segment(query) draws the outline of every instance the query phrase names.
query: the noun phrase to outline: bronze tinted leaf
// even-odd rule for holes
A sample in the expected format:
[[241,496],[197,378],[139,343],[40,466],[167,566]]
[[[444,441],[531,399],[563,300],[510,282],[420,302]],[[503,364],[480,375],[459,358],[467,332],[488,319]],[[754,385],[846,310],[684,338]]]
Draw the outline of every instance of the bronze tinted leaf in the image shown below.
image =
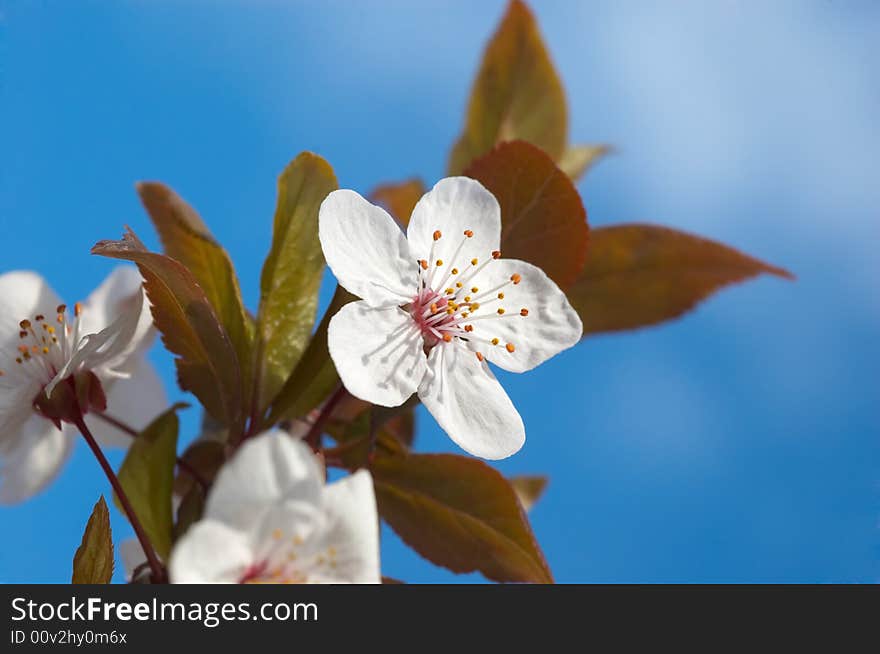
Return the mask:
[[540,498],[543,494],[546,488],[548,481],[547,476],[531,475],[522,475],[509,478],[510,483],[514,489],[525,511],[529,511],[532,507]]
[[560,169],[564,172],[574,181],[578,180],[597,162],[602,158],[611,152],[611,147],[604,145],[583,145],[579,146],[569,146],[557,163]]
[[500,25],[487,47],[469,99],[463,132],[451,152],[448,170],[450,175],[462,174],[472,160],[485,154],[498,142],[519,139],[535,144],[556,160],[564,154],[567,137],[567,110],[564,89],[543,41],[534,17],[524,2],[512,0]]
[[253,333],[253,324],[244,307],[238,280],[232,263],[226,251],[215,239],[198,213],[170,188],[160,182],[141,182],[136,185],[140,198],[158,233],[166,254],[187,267],[204,292],[236,350],[246,393],[250,387],[248,379],[251,371],[251,348]]
[[571,179],[557,167],[547,154],[523,140],[500,144],[493,151],[474,162],[466,171],[466,175],[478,180],[495,195],[501,207],[502,217],[501,253],[503,257],[525,260],[541,268],[563,289],[573,282],[584,265],[589,235],[585,209]]
[[594,229],[591,233],[591,245],[587,262],[578,279],[566,294],[583,320],[585,335],[631,329],[657,324],[680,316],[721,288],[765,273],[788,279],[794,279],[788,271],[768,264],[714,241],[664,227],[642,224],[627,224]]
[[370,195],[370,201],[383,207],[404,227],[408,225],[413,209],[426,190],[423,183],[420,179],[414,178],[403,182],[386,184],[376,187]]
[[476,459],[449,454],[381,456],[377,455],[371,467],[380,514],[406,543],[430,561],[458,573],[478,571],[493,581],[552,583],[552,576],[514,491],[505,478],[493,468]]
[[72,584],[109,584],[112,577],[114,565],[114,553],[109,513],[105,500],[102,495],[95,506],[86,526],[81,543],[74,556],[72,580]]
[[92,253],[136,263],[145,281],[145,290],[151,304],[154,322],[167,349],[178,357],[175,361],[181,388],[193,392],[213,416],[236,431],[240,429],[242,417],[242,394],[240,373],[235,350],[204,291],[189,270],[179,262],[165,255],[148,251],[134,233],[128,230],[121,241],[101,241],[92,248]]
[[262,271],[260,305],[258,315],[258,369],[259,408],[265,408],[274,398],[298,362],[306,347],[314,324],[324,260],[318,237],[318,209],[327,195],[338,187],[333,169],[324,159],[310,152],[299,154],[285,169],[278,179],[278,196],[274,220],[272,245]]

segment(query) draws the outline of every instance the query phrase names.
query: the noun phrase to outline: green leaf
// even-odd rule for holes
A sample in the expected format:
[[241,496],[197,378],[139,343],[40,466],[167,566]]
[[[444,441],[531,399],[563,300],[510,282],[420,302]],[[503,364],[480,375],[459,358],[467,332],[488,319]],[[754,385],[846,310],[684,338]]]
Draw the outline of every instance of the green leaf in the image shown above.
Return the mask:
[[167,349],[178,356],[175,361],[180,387],[195,394],[209,412],[236,433],[241,431],[243,402],[240,373],[235,350],[204,291],[186,267],[168,256],[148,251],[134,233],[128,230],[121,241],[101,241],[92,248],[92,253],[117,259],[132,261],[137,264],[145,281],[145,290],[152,306],[154,322]]
[[446,454],[419,455],[412,454],[400,456],[377,456],[371,466],[380,514],[406,543],[430,561],[458,573],[478,571],[494,581],[552,583],[552,575],[534,536],[514,490],[505,478],[493,468],[474,458]]
[[473,159],[483,155],[501,141],[522,139],[534,144],[548,153],[554,161],[564,154],[567,138],[567,109],[563,86],[541,37],[535,18],[524,2],[512,0],[497,31],[488,44],[470,96],[464,129],[451,154],[448,169],[450,175],[461,174]]
[[760,274],[769,274],[788,279],[794,279],[788,271],[768,264],[719,243],[665,227],[642,224],[627,224],[592,229],[590,250],[587,262],[575,284],[567,290],[568,298],[583,320],[584,335],[633,329],[653,325],[681,316],[718,290],[728,285],[744,281]]
[[180,458],[185,465],[186,469],[182,466],[178,466],[178,474],[174,483],[174,490],[177,495],[184,496],[194,486],[199,486],[198,482],[188,469],[194,470],[208,485],[212,484],[220,468],[226,460],[226,446],[221,441],[202,438],[191,444]]
[[292,374],[288,378],[273,404],[267,424],[273,424],[280,420],[300,418],[327,399],[339,383],[339,377],[330,357],[327,342],[327,331],[330,319],[346,304],[358,299],[338,285],[323,318]]
[[529,511],[532,507],[540,498],[543,494],[546,488],[548,481],[547,476],[529,475],[522,475],[509,478],[509,482],[514,489],[525,511]]
[[571,179],[556,166],[549,156],[535,146],[523,141],[512,141],[498,146],[488,154],[474,162],[466,171],[466,175],[478,180],[495,195],[501,207],[502,217],[501,252],[504,257],[528,261],[543,269],[563,290],[576,279],[585,262],[589,234],[584,207]]
[[413,209],[426,190],[423,183],[420,179],[414,178],[403,182],[384,184],[375,188],[370,195],[370,201],[384,207],[404,228],[408,225]]
[[318,237],[317,221],[320,204],[338,185],[333,169],[323,158],[305,151],[287,166],[278,179],[278,197],[274,221],[272,245],[262,271],[260,308],[258,314],[258,330],[259,352],[257,380],[259,392],[259,408],[263,409],[273,400],[296,365],[305,349],[314,324],[324,260]]
[[[173,527],[172,500],[179,422],[176,412],[180,407],[176,405],[155,419],[133,442],[118,472],[118,479],[137,517],[159,556],[166,560],[171,550]],[[117,497],[116,504],[122,510]]]
[[250,387],[249,376],[251,372],[251,350],[254,326],[244,307],[238,280],[232,263],[227,253],[215,239],[197,212],[170,188],[160,182],[141,182],[136,185],[140,198],[158,233],[166,254],[187,267],[202,289],[228,335],[237,353],[246,397]]
[[95,506],[86,526],[81,543],[74,556],[72,580],[72,584],[109,584],[112,577],[114,562],[114,552],[108,507],[102,495]]
[[604,145],[583,145],[579,146],[571,146],[567,148],[562,156],[557,162],[559,168],[569,176],[574,181],[578,180],[596,163],[602,158],[611,152],[611,147]]
[[183,495],[180,505],[177,511],[177,519],[174,525],[173,532],[173,539],[175,543],[179,540],[194,523],[201,519],[204,510],[206,499],[206,495],[202,488],[198,484],[194,484],[187,493]]

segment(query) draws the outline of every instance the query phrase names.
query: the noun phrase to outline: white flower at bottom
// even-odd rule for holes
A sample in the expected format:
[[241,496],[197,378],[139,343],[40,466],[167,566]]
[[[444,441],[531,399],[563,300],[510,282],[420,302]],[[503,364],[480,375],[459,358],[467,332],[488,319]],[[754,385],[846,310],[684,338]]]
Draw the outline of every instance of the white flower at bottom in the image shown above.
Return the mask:
[[220,471],[209,495],[203,517],[182,536],[171,553],[169,569],[171,583],[380,583],[378,518],[371,476],[364,469],[332,484],[325,484],[323,468],[309,447],[280,430],[272,430],[248,440]]
[[519,414],[489,368],[487,361],[511,372],[525,372],[579,342],[583,324],[562,291],[542,270],[527,262],[501,258],[501,212],[496,198],[478,182],[462,176],[440,180],[415,206],[405,236],[389,214],[348,189],[331,192],[319,211],[319,237],[325,257],[340,285],[363,300],[346,305],[331,320],[328,331],[328,349],[345,388],[360,399],[382,406],[398,406],[415,392],[448,435],[467,452],[488,459],[506,458],[522,448],[526,434]]
[[[140,276],[134,267],[118,267],[86,301],[69,310],[41,276],[31,272],[17,271],[0,275],[0,504],[11,504],[30,498],[53,480],[66,460],[78,434],[75,428],[58,416],[39,412],[51,403],[50,398],[64,396],[76,379],[80,379],[80,389],[88,388],[92,396],[84,398],[83,413],[106,403],[111,414],[140,429],[168,405],[160,379],[143,355],[153,339],[152,324]],[[132,437],[87,413],[84,419],[98,441],[105,446],[127,446]]]

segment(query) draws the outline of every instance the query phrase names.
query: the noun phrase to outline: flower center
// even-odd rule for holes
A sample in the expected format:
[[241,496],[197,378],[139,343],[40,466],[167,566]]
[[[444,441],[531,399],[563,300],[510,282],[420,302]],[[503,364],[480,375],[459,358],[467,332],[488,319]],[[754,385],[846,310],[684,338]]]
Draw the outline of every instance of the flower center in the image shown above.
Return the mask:
[[72,324],[68,321],[66,313],[67,309],[66,305],[59,305],[56,309],[56,315],[54,320],[47,319],[43,314],[37,314],[33,318],[20,320],[18,333],[19,341],[14,359],[14,367],[0,369],[0,377],[7,376],[13,369],[44,386],[52,380],[71,355],[78,336],[81,305],[77,303],[75,307],[75,318]]
[[[519,285],[522,280],[520,274],[514,274],[507,280],[485,291],[479,287],[477,278],[484,269],[501,256],[500,251],[493,251],[482,261],[478,258],[465,259],[462,255],[463,246],[474,236],[473,230],[464,230],[462,239],[448,262],[435,257],[435,245],[444,237],[439,229],[433,232],[433,241],[429,257],[418,261],[419,267],[418,293],[408,307],[409,312],[422,334],[428,349],[442,343],[450,343],[457,340],[467,345],[481,362],[485,358],[480,348],[502,346],[501,340],[496,337],[483,338],[474,334],[474,323],[481,320],[523,318],[530,314],[526,307],[510,312],[503,304],[506,287]],[[508,342],[502,345],[511,354],[515,352],[515,344]]]

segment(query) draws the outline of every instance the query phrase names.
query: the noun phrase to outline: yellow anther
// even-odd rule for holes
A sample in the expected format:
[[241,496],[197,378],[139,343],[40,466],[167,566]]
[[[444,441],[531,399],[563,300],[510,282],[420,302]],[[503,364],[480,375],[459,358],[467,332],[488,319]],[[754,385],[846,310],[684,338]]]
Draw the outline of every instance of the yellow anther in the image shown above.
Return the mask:
[[472,293],[477,293],[479,291],[478,287],[472,287],[471,290]]
[[[453,275],[457,275],[459,271],[458,270],[457,268],[453,268],[451,271],[452,276]],[[458,284],[459,286],[461,285],[459,284]]]
[[448,333],[444,333],[443,336],[443,340],[448,343],[449,342],[452,340],[452,336]]
[[440,230],[435,230],[433,233],[433,240],[435,241],[439,240],[442,236],[442,234]]
[[510,279],[514,284],[515,285],[519,284],[521,281],[521,275],[517,273],[514,273],[510,278]]
[[500,299],[504,299],[505,296],[503,292],[499,292],[497,296],[499,300]]
[[515,350],[515,346],[511,343],[507,343],[505,347],[506,347],[506,349],[509,353],[513,353]]
[[498,250],[496,250],[491,253],[493,259],[499,259],[501,256],[501,252]]
[[520,311],[520,315],[524,317],[527,316],[528,316],[529,313],[528,309],[524,308],[523,307]]
[[474,233],[472,230],[466,230],[465,229],[464,234],[467,238],[469,238],[473,237]]
[[456,282],[455,286],[457,287],[455,288],[462,288],[462,283],[460,282]]
[[49,334],[54,334],[55,332],[55,327],[50,325],[49,326],[45,326]]
[[469,315],[469,313],[467,312],[463,312],[461,316],[463,318],[467,318]]
[[446,289],[445,290],[445,294],[451,295],[455,293],[454,289],[452,288],[448,288]]
[[484,358],[481,352],[476,352],[476,359],[477,357],[478,361],[483,362]]
[[282,538],[283,534],[281,529],[277,528],[273,530],[272,534],[272,538],[275,540],[279,540]]
[[443,265],[443,261],[442,259],[438,259],[436,262],[436,266],[438,266],[438,267]]
[[497,346],[499,343],[500,342],[498,338],[496,337],[491,340],[491,342],[493,346]]
[[469,306],[469,307],[472,313],[480,308],[480,304],[476,302],[472,302]]
[[446,312],[448,315],[452,315],[455,313],[455,309],[452,307],[448,307],[450,308],[447,308]]
[[42,349],[43,354],[48,354],[49,352],[49,348],[44,346]]
[[498,315],[502,315],[505,313],[505,309],[503,308],[498,308],[497,311]]
[[471,265],[475,266],[478,264],[478,260],[477,258],[473,258],[471,261]]
[[471,296],[469,295],[464,297],[464,302],[467,303],[471,301]]

